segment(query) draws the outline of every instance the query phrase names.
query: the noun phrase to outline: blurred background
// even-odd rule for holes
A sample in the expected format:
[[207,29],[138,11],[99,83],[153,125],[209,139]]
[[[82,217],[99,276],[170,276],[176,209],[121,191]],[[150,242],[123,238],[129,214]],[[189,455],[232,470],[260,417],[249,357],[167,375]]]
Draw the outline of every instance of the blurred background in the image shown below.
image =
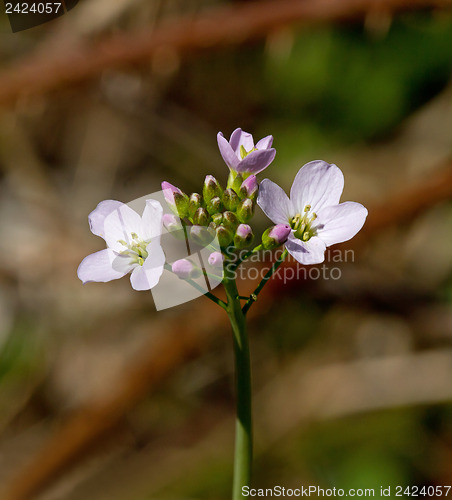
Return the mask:
[[[317,485],[326,488],[373,488],[403,486],[452,485],[452,6],[448,0],[268,0],[256,1],[180,0],[81,0],[73,10],[59,19],[13,35],[5,14],[0,20],[0,499],[58,500],[230,499],[234,426],[233,364],[231,335],[225,314],[204,298],[156,314],[150,293],[132,291],[128,279],[83,286],[76,276],[77,265],[88,254],[103,248],[103,241],[90,233],[87,217],[101,199],[115,199],[127,202],[158,190],[163,179],[189,192],[200,191],[206,173],[226,182],[227,170],[217,150],[216,134],[242,128],[258,139],[272,133],[278,156],[265,173],[288,191],[297,169],[312,159],[338,163],[347,179],[342,200],[359,201],[369,208],[368,222],[358,237],[345,244],[326,265],[339,268],[340,279],[318,279],[303,272],[284,283],[273,279],[250,312],[256,444],[254,487]],[[261,232],[270,224],[257,209],[256,226]],[[248,294],[254,287],[244,282],[241,289]]]

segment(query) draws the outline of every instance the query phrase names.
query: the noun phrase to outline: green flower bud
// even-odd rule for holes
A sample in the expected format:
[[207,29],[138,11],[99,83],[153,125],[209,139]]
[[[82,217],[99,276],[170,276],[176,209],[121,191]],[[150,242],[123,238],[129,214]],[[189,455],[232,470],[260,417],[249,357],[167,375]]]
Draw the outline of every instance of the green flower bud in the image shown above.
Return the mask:
[[241,201],[239,206],[236,211],[237,215],[238,218],[241,223],[245,223],[249,221],[252,217],[254,213],[255,205],[255,204],[251,199],[247,198],[246,198]]
[[222,225],[219,225],[216,229],[216,235],[217,233],[219,243],[221,247],[225,247],[229,245],[232,241],[234,236],[234,233],[228,228]]
[[189,201],[189,208],[188,206],[189,215],[192,219],[194,215],[199,208],[201,208],[202,204],[202,198],[200,194],[196,193],[192,193],[190,196]]
[[237,174],[231,185],[232,189],[238,194],[239,194],[241,186],[244,180],[241,174]]
[[193,224],[197,225],[206,226],[209,224],[210,218],[209,214],[205,208],[198,208],[194,214],[193,217]]
[[175,192],[174,195],[174,199],[177,212],[180,217],[183,218],[188,216],[189,200],[188,196],[184,193],[179,193]]
[[233,212],[229,211],[225,211],[222,215],[223,219],[223,224],[224,226],[230,228],[234,233],[237,228],[239,224],[239,221],[237,217]]
[[215,222],[210,222],[207,229],[208,229],[208,232],[214,237],[216,236],[216,232],[217,224],[213,223]]
[[234,212],[237,208],[240,202],[240,200],[237,194],[233,189],[229,188],[224,191],[223,202],[226,209],[227,210]]
[[254,235],[252,229],[249,225],[245,224],[240,224],[238,227],[234,236],[234,246],[239,249],[241,249],[247,246],[253,241]]
[[219,197],[215,197],[208,201],[207,204],[207,209],[208,213],[212,215],[221,212],[223,207],[222,204],[221,200]]
[[204,247],[205,246],[212,242],[215,235],[215,231],[211,232],[210,229],[203,226],[196,225],[190,227],[188,236],[189,240],[195,243]]
[[212,215],[212,222],[214,222],[216,226],[219,225],[223,222],[223,214],[221,213],[217,213]]
[[221,199],[223,195],[223,190],[217,180],[211,175],[207,175],[204,182],[203,191],[203,196],[206,203],[209,203],[213,198],[218,197]]

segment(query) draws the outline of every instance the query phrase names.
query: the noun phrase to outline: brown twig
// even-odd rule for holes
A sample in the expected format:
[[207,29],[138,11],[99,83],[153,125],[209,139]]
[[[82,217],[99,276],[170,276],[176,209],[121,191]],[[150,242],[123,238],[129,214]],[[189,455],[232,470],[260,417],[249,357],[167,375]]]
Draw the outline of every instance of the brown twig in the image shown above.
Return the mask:
[[391,14],[403,11],[427,8],[443,8],[452,6],[452,0],[265,0],[218,8],[201,14],[194,19],[178,19],[163,24],[152,32],[146,31],[139,33],[122,33],[92,44],[86,42],[69,50],[43,54],[33,54],[3,70],[0,74],[0,105],[12,105],[21,97],[36,96],[95,77],[107,69],[135,64],[146,63],[162,49],[169,49],[180,56],[197,51],[215,48],[261,38],[270,32],[285,25],[297,23],[315,23],[364,18],[369,13],[381,12]]

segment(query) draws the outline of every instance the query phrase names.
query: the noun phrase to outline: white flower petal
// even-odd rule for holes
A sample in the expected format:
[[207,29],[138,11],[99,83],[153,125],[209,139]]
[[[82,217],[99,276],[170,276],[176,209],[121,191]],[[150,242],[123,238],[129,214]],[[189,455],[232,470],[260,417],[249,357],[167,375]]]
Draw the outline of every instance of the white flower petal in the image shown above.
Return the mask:
[[240,161],[235,170],[240,173],[246,172],[256,175],[265,169],[274,159],[276,154],[276,150],[272,148],[250,152],[242,161]]
[[149,240],[150,239],[161,235],[162,229],[162,219],[163,209],[161,204],[157,200],[147,199],[145,208],[143,212],[142,221],[143,232],[140,236],[145,240]]
[[[217,136],[217,140],[221,156],[229,168],[235,169],[235,168],[239,163],[239,159],[236,154],[235,151],[228,141],[226,140],[220,131]],[[233,134],[236,134],[237,130],[241,129],[237,129]],[[238,144],[238,136],[236,140]],[[232,135],[231,139],[232,141]]]
[[236,128],[232,133],[230,137],[230,139],[228,143],[234,152],[239,148],[240,138],[242,133],[242,129],[240,128]]
[[165,260],[165,256],[159,243],[154,240],[148,245],[147,250],[149,254],[143,265],[144,266],[137,266],[132,272],[130,280],[133,288],[138,291],[151,289],[157,284],[163,272]]
[[361,204],[354,202],[345,202],[338,205],[325,207],[317,212],[317,234],[325,243],[328,246],[346,241],[352,238],[362,228],[368,213],[367,209]]
[[292,204],[283,189],[268,179],[264,179],[260,185],[257,203],[268,217],[276,224],[282,223],[285,224],[295,215]]
[[104,238],[109,248],[119,251],[123,250],[123,246],[117,241],[121,239],[131,244],[131,233],[134,232],[140,236],[142,229],[141,217],[132,209],[127,204],[123,204],[105,218],[104,225],[105,234]]
[[247,153],[248,153],[254,149],[254,142],[252,134],[242,131],[240,136],[238,145],[236,151],[235,151],[237,155],[240,160],[242,159],[240,148],[242,146],[244,147]]
[[296,260],[302,264],[307,265],[322,263],[324,261],[325,255],[326,245],[320,238],[315,236],[306,242],[296,238],[292,233],[285,244],[288,251]]
[[109,249],[105,249],[85,257],[79,266],[77,272],[78,277],[84,284],[88,282],[106,282],[123,277],[127,272],[121,272],[113,268],[112,264],[116,257],[115,253]]
[[338,204],[344,187],[344,178],[342,172],[336,165],[327,163],[323,161],[312,161],[303,166],[297,174],[293,183],[290,194],[290,198],[297,212],[302,213],[306,205],[311,205],[311,211],[317,213],[322,207]]
[[156,237],[147,245],[146,250],[148,253],[148,257],[147,257],[143,266],[147,269],[158,268],[164,265],[165,261],[165,255],[162,248],[160,244],[160,237]]
[[133,262],[131,255],[123,255],[119,254],[121,255],[116,255],[112,263],[113,269],[123,274],[124,275],[128,273],[134,269],[138,264],[137,262]]
[[104,222],[106,217],[120,207],[124,203],[114,200],[106,200],[99,203],[94,211],[91,212],[88,217],[90,228],[92,233],[96,235],[100,236],[104,238],[105,233],[104,226]]
[[268,136],[259,140],[255,147],[259,150],[263,149],[267,149],[270,148],[273,142],[273,136],[271,135]]

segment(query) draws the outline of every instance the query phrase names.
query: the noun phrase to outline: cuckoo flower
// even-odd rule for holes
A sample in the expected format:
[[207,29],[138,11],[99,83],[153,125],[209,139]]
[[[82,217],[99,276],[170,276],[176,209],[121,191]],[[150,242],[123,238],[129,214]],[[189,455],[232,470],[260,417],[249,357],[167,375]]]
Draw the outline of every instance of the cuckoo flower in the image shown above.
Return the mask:
[[222,156],[225,162],[232,171],[242,174],[244,178],[251,174],[257,174],[265,169],[273,160],[276,153],[275,149],[271,147],[273,140],[273,136],[268,136],[262,139],[255,145],[252,135],[243,131],[238,127],[232,134],[228,142],[220,131],[217,136],[218,145]]
[[270,180],[266,179],[261,183],[257,202],[267,216],[276,224],[289,224],[292,230],[285,245],[289,253],[299,262],[303,264],[314,264],[323,262],[326,247],[349,240],[363,227],[367,214],[367,210],[363,205],[353,202],[346,202],[339,204],[344,185],[344,178],[342,172],[336,165],[327,163],[323,161],[312,161],[301,168],[296,176],[290,192],[290,200],[281,188]]
[[158,282],[163,271],[165,258],[160,242],[163,209],[159,202],[147,199],[145,208],[141,217],[127,205],[115,200],[107,200],[100,203],[97,207],[89,216],[90,231],[106,240],[107,248],[86,257],[81,263],[78,269],[78,276],[83,283],[92,282],[106,282],[120,278],[131,272],[130,282],[135,290],[147,290],[153,288]]

